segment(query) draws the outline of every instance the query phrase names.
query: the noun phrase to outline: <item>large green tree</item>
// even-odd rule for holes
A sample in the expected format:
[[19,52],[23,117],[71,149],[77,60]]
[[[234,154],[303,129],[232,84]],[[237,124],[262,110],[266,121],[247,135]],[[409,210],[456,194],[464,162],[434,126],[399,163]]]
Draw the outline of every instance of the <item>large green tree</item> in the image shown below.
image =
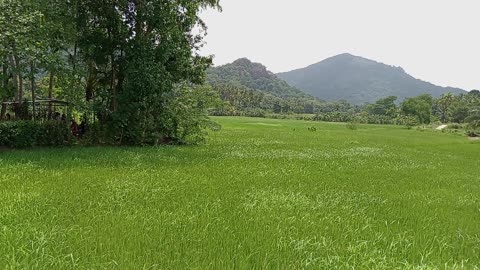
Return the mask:
[[395,117],[397,113],[397,107],[395,103],[398,98],[395,96],[388,96],[390,97],[383,98],[379,100],[373,104],[367,106],[366,110],[371,114],[376,115],[380,115],[384,116]]
[[424,124],[428,124],[431,122],[432,112],[433,99],[431,95],[426,94],[422,95],[416,97],[408,98],[402,103],[401,108],[402,114],[405,116],[409,116],[416,117],[419,123]]
[[[204,57],[199,54],[207,28],[199,16],[202,9],[211,7],[220,9],[219,0],[103,0],[0,0],[0,56],[2,84],[0,94],[2,100],[11,98],[7,91],[9,84],[14,86],[14,100],[18,102],[26,98],[35,101],[38,85],[51,98],[56,94],[74,104],[75,108],[87,117],[95,116],[91,120],[108,129],[114,142],[136,144],[155,143],[167,136],[177,136],[180,124],[188,121],[180,121],[171,106],[177,106],[183,95],[204,90],[196,86],[203,83],[206,69],[211,65],[211,57]],[[31,92],[26,96],[24,88],[27,84],[23,79],[27,79]],[[32,102],[34,118],[36,102]],[[183,113],[183,117],[192,117],[190,113]],[[191,91],[177,90],[189,87]],[[194,95],[200,99],[205,95]]]
[[203,82],[205,70],[211,65],[211,57],[201,57],[198,52],[202,45],[206,26],[199,16],[201,9],[208,7],[219,7],[218,0],[174,1],[150,0],[127,0],[113,1],[77,0],[77,25],[79,33],[78,46],[79,53],[84,60],[86,71],[86,100],[95,104],[98,118],[118,132],[116,138],[122,143],[140,144],[154,141],[170,133],[169,122],[173,118],[165,107],[174,96],[172,92],[176,84],[184,83],[199,84]]

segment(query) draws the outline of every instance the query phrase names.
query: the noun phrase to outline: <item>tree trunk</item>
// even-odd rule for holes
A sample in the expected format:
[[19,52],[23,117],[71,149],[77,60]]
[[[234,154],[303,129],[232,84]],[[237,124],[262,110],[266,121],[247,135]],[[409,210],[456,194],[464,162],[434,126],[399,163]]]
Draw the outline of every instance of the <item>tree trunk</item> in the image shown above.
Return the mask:
[[112,53],[111,58],[111,64],[112,68],[111,73],[111,80],[110,85],[112,97],[112,102],[111,106],[112,112],[116,112],[117,110],[117,88],[115,83],[116,77],[115,66],[114,57]]
[[36,118],[36,106],[35,85],[35,68],[33,60],[30,65],[30,74],[31,86],[32,104],[32,111],[33,119],[35,122]]
[[77,42],[75,42],[74,47],[73,58],[72,60],[74,75],[76,70],[76,66],[77,50]]
[[6,112],[7,106],[7,105],[3,103],[7,102],[7,98],[5,96],[2,100],[2,104],[0,114],[0,121],[5,119]]
[[[49,82],[48,97],[49,99],[53,99],[53,95],[54,81],[55,72],[52,70],[51,69],[50,74]],[[52,119],[52,115],[53,109],[52,104],[53,103],[49,102],[48,111],[48,119],[50,120]]]
[[17,66],[15,60],[16,59],[12,56],[9,56],[10,65],[12,66],[13,82],[15,90],[15,101],[17,101],[18,103],[19,97],[18,99],[19,86],[19,82],[17,70]]
[[17,61],[18,58],[10,54],[9,58],[10,64],[12,68],[13,80],[13,82],[15,90],[15,95],[13,108],[15,115],[15,119],[19,119],[20,115],[19,108],[20,110],[21,98],[22,98],[21,93],[23,93],[23,82],[21,73],[19,70],[19,64]]
[[20,104],[23,98],[23,78],[22,73],[20,69],[20,61],[18,56],[15,52],[14,57],[15,63],[15,67],[18,78],[18,83],[17,96],[17,100]]
[[88,69],[85,92],[85,97],[87,102],[91,101],[94,97],[94,90],[97,84],[97,71],[93,62],[94,61],[89,61],[88,65]]
[[3,97],[2,102],[0,113],[0,121],[4,119],[5,119],[6,111],[7,107],[6,104],[4,104],[7,100],[7,96],[6,96],[8,88],[8,70],[6,60],[5,61],[3,64],[3,70],[2,70],[4,77],[3,83],[3,87],[5,92],[5,96]]

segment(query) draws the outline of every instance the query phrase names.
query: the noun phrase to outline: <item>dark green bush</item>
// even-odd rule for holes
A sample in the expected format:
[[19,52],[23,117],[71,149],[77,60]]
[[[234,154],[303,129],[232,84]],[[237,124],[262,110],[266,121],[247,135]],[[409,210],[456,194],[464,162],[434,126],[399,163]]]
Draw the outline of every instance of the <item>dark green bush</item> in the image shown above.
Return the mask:
[[108,131],[107,127],[96,122],[97,123],[90,124],[86,133],[82,139],[82,143],[86,145],[96,145],[113,144],[114,140],[110,134],[112,133]]
[[40,146],[65,146],[73,144],[74,138],[71,131],[65,123],[57,121],[48,121],[41,124],[40,133],[37,140],[37,144]]
[[57,121],[40,122],[30,121],[12,121],[10,122],[4,122],[0,123],[0,146],[5,146],[11,148],[29,148],[37,146],[63,146],[70,145],[73,141],[73,137],[68,127],[65,123]]
[[12,127],[14,122],[1,122],[0,125],[0,146],[10,146],[14,143],[13,140],[15,138],[17,130]]
[[38,136],[40,133],[40,125],[34,122],[30,121],[18,121],[16,122],[8,122],[0,123],[0,146],[5,146],[13,148],[26,148],[35,146]]

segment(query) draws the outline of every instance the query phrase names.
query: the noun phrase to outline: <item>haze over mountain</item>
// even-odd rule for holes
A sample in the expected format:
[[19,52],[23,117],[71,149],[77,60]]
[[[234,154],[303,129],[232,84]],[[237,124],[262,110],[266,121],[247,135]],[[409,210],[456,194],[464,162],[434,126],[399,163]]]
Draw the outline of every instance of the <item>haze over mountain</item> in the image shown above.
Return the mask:
[[397,96],[401,102],[406,97],[415,96],[426,93],[436,97],[449,92],[456,94],[464,93],[467,91],[457,88],[436,86],[434,84],[417,79],[408,74],[400,67],[391,66],[371,60],[349,54],[341,54],[304,68],[283,73],[276,74],[278,77],[284,80],[292,86],[302,90],[307,93],[324,100],[331,101],[345,100],[351,103],[358,104],[362,104],[366,102],[372,103],[381,98],[389,96]]

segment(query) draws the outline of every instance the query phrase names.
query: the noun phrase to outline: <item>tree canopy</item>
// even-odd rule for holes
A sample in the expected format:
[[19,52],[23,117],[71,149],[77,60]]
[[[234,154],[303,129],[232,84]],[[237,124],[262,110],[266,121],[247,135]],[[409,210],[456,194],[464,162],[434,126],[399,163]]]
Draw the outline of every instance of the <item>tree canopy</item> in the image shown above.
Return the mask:
[[[211,65],[212,58],[199,55],[208,28],[199,16],[201,9],[212,8],[220,9],[219,0],[178,0],[172,1],[150,0],[0,0],[0,57],[2,82],[0,96],[3,101],[16,101],[13,111],[18,118],[19,104],[27,98],[33,105],[33,109],[26,118],[34,118],[42,112],[35,112],[35,100],[38,95],[46,95],[50,98],[61,98],[76,105],[68,112],[71,116],[77,114],[109,131],[112,142],[124,144],[135,144],[156,143],[166,137],[180,139],[179,130],[197,130],[181,126],[179,118],[184,111],[187,118],[193,117],[188,107],[179,114],[169,107],[193,92],[210,90],[197,86],[203,83],[206,69]],[[7,109],[3,105],[1,118],[5,117]],[[24,89],[27,85],[31,91],[27,93]],[[52,112],[50,107],[47,118],[51,117]]]

